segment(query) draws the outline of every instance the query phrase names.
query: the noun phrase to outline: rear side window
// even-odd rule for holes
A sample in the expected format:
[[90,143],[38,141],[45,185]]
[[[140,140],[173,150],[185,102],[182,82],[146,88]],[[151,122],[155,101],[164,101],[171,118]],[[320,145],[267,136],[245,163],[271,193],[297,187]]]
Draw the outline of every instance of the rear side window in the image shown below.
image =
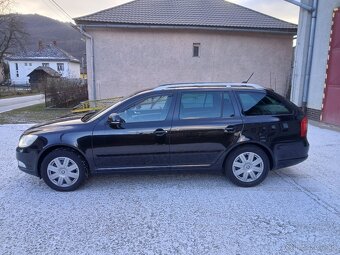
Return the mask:
[[264,93],[252,92],[239,92],[237,93],[239,100],[240,100],[244,115],[248,116],[261,115],[275,115],[290,114],[291,110],[285,106],[282,102],[275,98],[271,96]]
[[180,109],[180,114],[179,112],[180,119],[189,119],[210,118],[216,118],[221,117],[222,113],[222,94],[219,92],[185,92],[181,94]]

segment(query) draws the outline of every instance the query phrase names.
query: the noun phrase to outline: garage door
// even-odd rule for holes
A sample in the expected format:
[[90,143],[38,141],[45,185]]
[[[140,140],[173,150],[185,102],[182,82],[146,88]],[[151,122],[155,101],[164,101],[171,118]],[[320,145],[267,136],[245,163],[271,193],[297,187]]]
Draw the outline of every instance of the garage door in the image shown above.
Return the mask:
[[336,9],[334,12],[332,30],[331,36],[329,56],[327,72],[326,84],[325,91],[325,95],[322,114],[322,120],[327,123],[336,125],[340,125],[340,10]]

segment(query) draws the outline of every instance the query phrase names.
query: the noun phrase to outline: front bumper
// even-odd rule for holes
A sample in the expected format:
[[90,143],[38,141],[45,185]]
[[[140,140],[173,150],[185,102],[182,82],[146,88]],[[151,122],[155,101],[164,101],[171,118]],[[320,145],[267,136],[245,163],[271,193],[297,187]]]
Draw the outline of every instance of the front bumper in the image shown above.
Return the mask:
[[275,167],[273,168],[277,169],[292,166],[298,164],[302,162],[308,158],[309,144],[307,140],[308,139],[301,139],[303,140],[292,142],[282,143],[275,145],[274,149],[275,161]]
[[16,150],[16,157],[18,161],[18,168],[24,172],[25,172],[32,175],[40,177],[37,166],[38,158],[38,152],[29,148],[21,148],[17,147]]

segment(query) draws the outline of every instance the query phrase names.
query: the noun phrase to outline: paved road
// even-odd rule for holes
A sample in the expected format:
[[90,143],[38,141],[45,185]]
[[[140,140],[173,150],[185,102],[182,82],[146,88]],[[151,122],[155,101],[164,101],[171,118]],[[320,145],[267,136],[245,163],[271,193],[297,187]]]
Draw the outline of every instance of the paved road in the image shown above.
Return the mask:
[[25,125],[0,125],[1,144],[0,149],[0,254],[139,254],[249,255],[259,254],[278,255],[340,255],[340,180],[339,175],[340,133],[310,126],[309,137],[311,145],[310,158],[301,164],[270,173],[267,179],[259,186],[252,188],[242,188],[234,186],[221,175],[203,174],[147,174],[99,176],[90,179],[78,191],[67,193],[55,192],[46,186],[42,180],[19,171],[15,157],[15,149],[19,135],[29,126]]
[[45,95],[41,94],[40,95],[26,96],[11,98],[4,99],[0,99],[0,113],[8,111],[33,105],[43,103],[44,101],[44,96]]

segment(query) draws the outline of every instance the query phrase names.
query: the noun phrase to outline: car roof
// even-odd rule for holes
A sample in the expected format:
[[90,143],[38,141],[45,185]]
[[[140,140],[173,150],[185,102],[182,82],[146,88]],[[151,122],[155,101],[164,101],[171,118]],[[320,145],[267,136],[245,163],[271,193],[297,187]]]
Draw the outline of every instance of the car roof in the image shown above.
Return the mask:
[[154,91],[180,89],[198,89],[209,88],[230,89],[251,89],[260,90],[264,90],[266,89],[262,86],[255,84],[243,83],[213,82],[198,82],[194,83],[182,83],[164,84],[157,87],[152,90]]

